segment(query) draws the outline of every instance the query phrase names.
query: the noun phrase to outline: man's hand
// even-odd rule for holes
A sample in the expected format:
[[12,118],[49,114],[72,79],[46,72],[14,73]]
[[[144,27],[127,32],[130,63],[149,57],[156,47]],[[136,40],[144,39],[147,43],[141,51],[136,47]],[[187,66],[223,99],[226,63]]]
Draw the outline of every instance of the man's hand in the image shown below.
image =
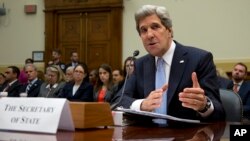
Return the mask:
[[168,85],[166,84],[161,87],[163,88],[157,89],[155,90],[150,93],[148,97],[144,100],[143,101],[141,104],[140,110],[141,109],[143,111],[152,111],[157,108],[159,108],[162,102],[162,95],[166,93],[165,92],[167,89]]
[[197,77],[196,73],[194,72],[193,71],[192,76],[193,87],[189,88],[186,88],[182,91],[184,92],[179,93],[179,100],[182,102],[182,106],[185,107],[193,109],[197,111],[203,110],[205,107],[207,103],[207,98],[206,98],[204,90],[200,87]]

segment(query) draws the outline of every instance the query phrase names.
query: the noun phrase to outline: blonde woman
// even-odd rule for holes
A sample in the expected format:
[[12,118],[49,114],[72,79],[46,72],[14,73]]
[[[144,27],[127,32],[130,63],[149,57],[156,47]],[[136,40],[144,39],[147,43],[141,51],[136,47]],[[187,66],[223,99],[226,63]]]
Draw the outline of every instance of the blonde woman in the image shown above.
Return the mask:
[[54,65],[53,65],[46,68],[45,81],[41,86],[40,91],[38,97],[44,97],[53,98],[58,97],[59,94],[64,86],[66,82],[65,83],[65,78],[64,74],[61,69],[58,66]]

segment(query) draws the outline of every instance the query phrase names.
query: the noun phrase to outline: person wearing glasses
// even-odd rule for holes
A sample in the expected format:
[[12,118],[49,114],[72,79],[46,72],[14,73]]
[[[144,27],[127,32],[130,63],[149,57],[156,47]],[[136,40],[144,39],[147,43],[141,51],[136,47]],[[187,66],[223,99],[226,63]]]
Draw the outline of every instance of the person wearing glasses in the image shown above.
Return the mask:
[[93,85],[89,82],[88,71],[87,65],[83,64],[77,64],[73,71],[73,81],[70,82],[65,85],[63,89],[59,95],[60,98],[66,98],[70,101],[77,101],[88,102],[92,102],[93,100]]

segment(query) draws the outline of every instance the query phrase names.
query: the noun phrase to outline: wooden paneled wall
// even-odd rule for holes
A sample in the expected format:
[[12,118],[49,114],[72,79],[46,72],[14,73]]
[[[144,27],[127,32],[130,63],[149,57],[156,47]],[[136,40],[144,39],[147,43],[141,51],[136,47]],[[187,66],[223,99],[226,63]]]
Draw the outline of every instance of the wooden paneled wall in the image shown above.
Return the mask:
[[241,59],[239,60],[225,60],[227,61],[220,60],[216,60],[214,61],[217,68],[221,69],[225,71],[229,77],[231,77],[231,73],[233,68],[235,64],[241,62],[247,65],[248,69],[248,73],[247,80],[250,80],[250,59]]

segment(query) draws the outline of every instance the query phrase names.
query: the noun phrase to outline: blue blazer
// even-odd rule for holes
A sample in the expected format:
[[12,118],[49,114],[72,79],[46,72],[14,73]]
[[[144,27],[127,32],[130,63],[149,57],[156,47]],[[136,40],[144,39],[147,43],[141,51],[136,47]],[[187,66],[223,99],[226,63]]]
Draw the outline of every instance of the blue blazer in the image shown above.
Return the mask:
[[74,83],[71,82],[67,83],[66,84],[63,89],[59,95],[59,97],[63,98],[67,98],[70,101],[75,101],[92,102],[93,100],[93,87],[89,82],[85,81],[83,81],[78,89],[75,94],[74,96],[73,93],[73,89]]
[[[208,121],[219,120],[225,120],[225,113],[220,100],[219,91],[215,67],[212,54],[206,51],[199,49],[191,47],[184,46],[180,44],[175,41],[176,46],[171,66],[167,94],[167,99],[168,115],[170,115],[182,118],[204,120]],[[128,80],[125,90],[123,98],[118,106],[122,106],[128,109],[135,100],[145,98],[149,95],[151,91],[155,90],[155,71],[156,73],[155,57],[149,54],[136,60],[135,65],[135,70],[132,76]],[[206,96],[210,98],[214,106],[214,112],[210,116],[206,118],[202,118],[196,111],[182,106],[178,98],[179,93],[183,91],[183,89],[188,87],[192,87],[192,81],[191,76],[192,72],[196,72],[200,85],[205,91]],[[113,102],[118,102],[121,94],[121,89],[113,100]]]
[[[241,86],[238,92],[238,93],[240,96],[242,101],[243,107],[243,116],[249,119],[250,119],[250,82],[244,81]],[[232,81],[228,88],[232,90],[233,90],[233,85],[234,85]]]
[[[33,83],[32,86],[31,85],[30,90],[28,92],[28,97],[37,97],[40,91],[40,88],[43,82],[44,81],[37,79],[39,80],[35,81],[34,85]],[[24,84],[20,89],[19,93],[26,92],[26,87],[27,89],[28,84]]]

